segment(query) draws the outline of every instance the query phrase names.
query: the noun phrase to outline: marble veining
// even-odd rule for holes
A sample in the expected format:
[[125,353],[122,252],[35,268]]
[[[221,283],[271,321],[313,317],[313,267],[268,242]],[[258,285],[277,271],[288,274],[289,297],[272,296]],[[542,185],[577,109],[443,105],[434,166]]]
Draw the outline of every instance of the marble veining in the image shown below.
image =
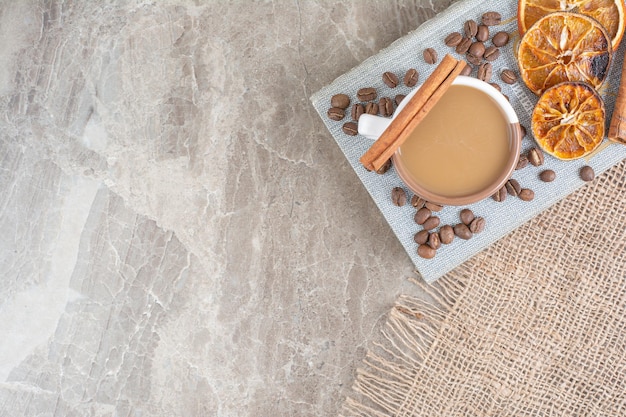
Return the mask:
[[180,0],[148,1],[0,0],[0,7],[0,319],[0,416],[317,416],[337,413],[368,343],[375,339],[389,307],[398,294],[419,291],[406,280],[414,274],[409,260],[309,103],[309,95],[449,5],[450,1],[432,2],[287,1],[227,2]]

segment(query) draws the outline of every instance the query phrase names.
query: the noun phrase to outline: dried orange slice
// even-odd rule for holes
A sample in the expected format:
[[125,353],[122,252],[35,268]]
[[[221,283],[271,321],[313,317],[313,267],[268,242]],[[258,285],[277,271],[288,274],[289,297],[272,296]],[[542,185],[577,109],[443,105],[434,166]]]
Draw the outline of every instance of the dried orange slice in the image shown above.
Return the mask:
[[554,12],[562,12],[566,11],[578,13],[594,18],[605,28],[611,39],[613,50],[617,49],[624,33],[625,25],[625,13],[623,0],[519,0],[518,5],[518,28],[521,36],[538,20],[548,14]]
[[612,53],[610,39],[604,29],[596,20],[580,14],[565,12],[556,12],[539,19],[524,35],[521,40],[518,51],[518,63],[523,81],[535,94],[539,95],[549,87],[565,81],[585,81],[595,88],[599,88],[608,75]]
[[605,108],[602,99],[596,90],[587,84],[580,82],[564,82],[548,89],[543,93],[534,109],[532,116],[532,130],[536,141],[544,151],[562,160],[570,160],[584,156],[592,152],[603,141],[605,125]]

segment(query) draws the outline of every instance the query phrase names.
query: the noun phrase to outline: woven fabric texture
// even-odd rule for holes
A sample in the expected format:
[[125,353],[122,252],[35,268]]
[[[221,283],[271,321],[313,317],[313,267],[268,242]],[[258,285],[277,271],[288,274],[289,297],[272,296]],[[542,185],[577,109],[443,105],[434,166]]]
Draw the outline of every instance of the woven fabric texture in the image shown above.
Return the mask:
[[[511,33],[511,40],[502,50],[502,55],[494,63],[492,80],[498,83],[509,98],[522,124],[530,131],[530,116],[537,99],[520,81],[510,86],[500,80],[500,73],[505,67],[517,71],[514,49],[519,38],[516,24],[517,0],[482,1],[466,0],[454,4],[448,9],[342,76],[313,95],[311,101],[331,134],[380,210],[425,281],[434,281],[583,185],[578,175],[579,169],[587,163],[599,174],[626,158],[626,146],[611,144],[606,139],[602,146],[603,150],[590,158],[566,162],[547,156],[543,167],[536,168],[531,166],[515,172],[513,176],[523,187],[535,190],[535,198],[531,203],[509,197],[504,203],[497,203],[490,198],[469,206],[476,214],[487,219],[487,226],[484,232],[468,241],[457,240],[441,248],[434,259],[424,260],[417,255],[413,235],[421,229],[413,220],[415,209],[409,205],[397,207],[392,204],[390,194],[393,187],[405,187],[393,169],[383,175],[367,172],[358,161],[372,143],[362,136],[348,136],[342,130],[343,123],[351,120],[350,114],[341,121],[331,120],[327,115],[332,94],[347,93],[355,103],[358,88],[375,87],[379,97],[393,97],[397,94],[406,94],[411,90],[403,84],[393,89],[383,84],[382,75],[385,71],[392,71],[402,79],[409,67],[417,69],[422,83],[435,67],[424,62],[422,51],[429,46],[437,50],[440,59],[448,52],[458,58],[462,57],[444,44],[443,40],[450,32],[461,30],[466,19],[479,19],[485,11],[496,10],[502,14],[503,24],[492,27],[492,33],[503,30]],[[610,116],[618,88],[625,45],[615,53],[609,79],[600,90]],[[454,225],[459,222],[459,207],[447,207],[438,214],[442,223]],[[558,176],[554,182],[547,184],[540,181],[537,176],[542,169],[553,169]],[[528,134],[521,144],[524,152],[536,144]]]
[[352,394],[344,404],[342,416],[543,416],[626,416],[626,186],[626,163],[622,162],[458,268],[432,286],[421,284],[433,296],[429,302],[402,296],[389,315],[382,343],[372,347],[358,372]]

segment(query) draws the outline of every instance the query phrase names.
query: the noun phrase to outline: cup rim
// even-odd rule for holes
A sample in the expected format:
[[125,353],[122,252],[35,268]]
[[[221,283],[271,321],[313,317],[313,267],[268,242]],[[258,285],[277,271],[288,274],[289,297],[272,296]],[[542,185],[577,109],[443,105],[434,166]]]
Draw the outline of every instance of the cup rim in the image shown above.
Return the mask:
[[[395,152],[392,159],[396,171],[403,182],[412,192],[428,201],[436,204],[457,206],[475,203],[493,195],[497,191],[502,188],[511,176],[518,162],[521,148],[522,133],[517,114],[509,102],[502,93],[486,82],[470,77],[460,75],[453,81],[452,85],[462,85],[476,88],[491,97],[496,103],[509,123],[510,152],[504,169],[491,185],[479,191],[461,196],[445,196],[437,194],[425,189],[414,180],[402,163],[399,155],[400,149]],[[394,116],[400,113],[408,101],[421,86],[419,86],[407,95],[395,112]]]

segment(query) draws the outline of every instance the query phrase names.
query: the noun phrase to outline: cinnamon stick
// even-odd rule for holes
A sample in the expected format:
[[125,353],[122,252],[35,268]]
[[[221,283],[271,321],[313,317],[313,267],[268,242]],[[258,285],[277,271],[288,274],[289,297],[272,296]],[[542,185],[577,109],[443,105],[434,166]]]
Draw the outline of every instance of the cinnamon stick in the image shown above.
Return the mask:
[[615,104],[614,109],[609,128],[608,136],[609,140],[619,143],[626,144],[626,60],[622,67],[621,77],[619,89]]
[[403,109],[393,120],[389,126],[378,139],[359,160],[367,169],[377,170],[386,162],[406,139],[411,132],[434,106],[449,87],[452,82],[465,66],[465,62],[457,60],[447,54],[442,61]]

